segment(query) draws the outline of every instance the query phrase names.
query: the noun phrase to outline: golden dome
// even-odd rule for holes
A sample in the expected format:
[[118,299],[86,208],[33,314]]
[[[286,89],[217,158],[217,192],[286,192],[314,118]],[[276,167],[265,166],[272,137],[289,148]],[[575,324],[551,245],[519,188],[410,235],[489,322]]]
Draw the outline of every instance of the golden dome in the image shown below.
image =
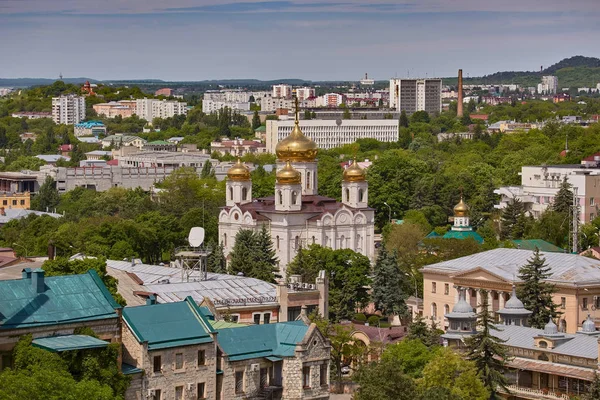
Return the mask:
[[343,180],[346,182],[357,182],[366,180],[366,175],[364,170],[360,167],[355,158],[351,165],[343,171]]
[[276,179],[278,184],[301,184],[301,174],[294,168],[289,160],[288,160],[283,168],[277,171],[276,175]]
[[462,196],[459,202],[454,208],[454,216],[457,217],[466,217],[469,209],[468,205],[464,202]]
[[298,162],[307,162],[314,161],[317,155],[318,148],[315,142],[305,136],[302,132],[299,126],[298,105],[298,101],[296,97],[295,125],[290,135],[285,138],[276,145],[276,154],[278,160],[288,160]]
[[237,181],[247,181],[251,180],[250,170],[243,164],[239,158],[238,158],[237,162],[227,171],[227,176],[228,180]]

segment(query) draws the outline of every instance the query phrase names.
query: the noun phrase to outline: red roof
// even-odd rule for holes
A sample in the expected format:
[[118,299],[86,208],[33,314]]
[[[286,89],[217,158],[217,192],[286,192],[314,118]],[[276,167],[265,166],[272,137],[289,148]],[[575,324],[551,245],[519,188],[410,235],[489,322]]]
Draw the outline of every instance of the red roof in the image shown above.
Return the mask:
[[112,159],[106,162],[107,165],[116,166],[118,165],[118,160],[116,159]]
[[59,151],[64,151],[62,152],[68,151],[72,151],[73,149],[73,145],[69,144],[64,144],[59,146]]
[[582,161],[595,161],[596,159],[596,157],[600,157],[600,152],[599,152],[592,155],[582,159]]

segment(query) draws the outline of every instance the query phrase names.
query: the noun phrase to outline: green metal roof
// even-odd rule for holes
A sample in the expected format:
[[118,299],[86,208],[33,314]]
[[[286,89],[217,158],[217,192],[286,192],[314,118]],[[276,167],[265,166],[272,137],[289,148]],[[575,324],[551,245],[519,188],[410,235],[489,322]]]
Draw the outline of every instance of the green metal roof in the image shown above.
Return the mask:
[[162,140],[157,140],[155,141],[154,141],[146,143],[146,145],[173,145],[175,144]]
[[266,132],[266,126],[262,125],[254,130],[256,131],[254,132]]
[[132,365],[126,363],[122,363],[122,365],[121,370],[124,375],[129,375],[143,372],[143,370]]
[[438,238],[442,236],[435,231],[433,231],[429,233],[425,238]]
[[537,247],[540,251],[545,252],[549,252],[564,253],[565,251],[564,249],[554,245],[554,244],[548,242],[540,239],[528,239],[526,240],[514,240],[510,241],[515,245],[516,248],[533,251]]
[[472,238],[478,242],[479,244],[483,243],[483,239],[477,232],[473,231],[455,231],[451,230],[447,232],[443,235],[444,240],[445,239],[459,239],[463,240],[464,239]]
[[37,338],[32,341],[32,345],[39,348],[53,352],[60,352],[72,350],[77,350],[107,347],[109,343],[105,341],[86,335],[65,335],[61,336],[56,336]]
[[[0,329],[15,329],[51,325],[57,325],[85,321],[118,318],[116,309],[121,308],[114,300],[95,271],[91,270],[86,274],[44,277],[44,291],[38,294],[31,278],[0,281]],[[26,269],[30,275],[32,270]]]
[[241,328],[232,328],[222,329],[218,331],[219,338],[218,343],[222,350],[228,357],[230,361],[236,361],[264,357],[289,357],[294,355],[296,345],[302,341],[309,327],[301,321],[291,321],[278,323],[246,326]]
[[220,321],[210,321],[211,324],[214,329],[217,330],[228,328],[242,328],[247,326],[247,325],[231,322],[227,322],[222,320]]
[[180,302],[155,304],[133,307],[126,307],[123,311],[123,318],[140,343],[147,342],[149,350],[153,350],[213,342],[210,333],[215,332],[210,323],[202,314],[200,308],[189,295],[185,300]]

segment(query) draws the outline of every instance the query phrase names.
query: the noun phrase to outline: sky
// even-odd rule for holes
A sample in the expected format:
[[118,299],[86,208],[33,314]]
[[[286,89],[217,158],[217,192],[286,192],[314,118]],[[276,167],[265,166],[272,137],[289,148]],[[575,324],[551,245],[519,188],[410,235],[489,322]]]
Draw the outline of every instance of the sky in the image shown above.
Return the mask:
[[86,77],[103,80],[118,79],[158,79],[180,81],[191,80],[252,78],[266,80],[293,78],[312,80],[358,80],[367,72],[372,79],[385,80],[394,77],[456,76],[457,70],[462,67],[465,76],[479,76],[499,71],[537,70],[574,55],[600,57],[600,0],[300,0],[278,1],[236,0],[0,0],[0,78],[37,77]]

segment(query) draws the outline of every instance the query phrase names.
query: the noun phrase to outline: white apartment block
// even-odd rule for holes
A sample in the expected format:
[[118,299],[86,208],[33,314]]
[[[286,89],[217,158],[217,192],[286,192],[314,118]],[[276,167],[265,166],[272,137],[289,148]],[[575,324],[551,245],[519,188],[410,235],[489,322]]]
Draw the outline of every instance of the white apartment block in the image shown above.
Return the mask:
[[57,124],[61,124],[74,125],[84,120],[86,115],[85,104],[85,97],[74,95],[60,95],[62,96],[52,98],[52,115],[53,121]]
[[310,87],[300,87],[302,88],[297,88],[295,89],[296,95],[299,101],[303,101],[312,97],[315,97],[315,89]]
[[280,98],[291,99],[292,97],[292,86],[290,85],[284,84],[280,84],[278,85],[273,85],[272,88],[272,97],[275,98]]
[[274,112],[278,109],[294,109],[294,101],[290,99],[283,98],[267,97],[263,97],[260,102],[261,106],[261,111]]
[[390,79],[389,98],[389,106],[399,111],[405,111],[408,115],[418,111],[425,111],[431,114],[436,113],[440,113],[442,109],[442,80],[437,78],[433,79],[409,79],[396,78]]
[[324,95],[323,96],[323,106],[328,107],[338,107],[343,104],[344,104],[345,100],[345,96],[341,94],[335,93],[328,93]]
[[217,101],[208,99],[204,99],[202,102],[202,112],[209,114],[215,112],[217,112],[226,107],[234,111],[250,111],[250,102],[239,102],[221,101]]
[[572,185],[572,190],[576,195],[580,213],[579,220],[583,223],[589,223],[600,214],[600,169],[597,165],[600,159],[597,155],[598,161],[589,163],[584,160],[581,165],[523,166],[521,172],[521,185],[501,187],[493,192],[500,195],[500,202],[494,208],[503,209],[516,198],[524,204],[526,211],[536,219],[547,209],[551,206],[564,178]]
[[[300,121],[301,129],[305,136],[313,140],[320,149],[329,149],[353,143],[358,139],[369,138],[376,139],[383,142],[393,142],[398,141],[398,137],[399,123],[397,119],[385,119],[381,120],[304,120]],[[268,120],[266,127],[266,142],[267,152],[274,153],[277,143],[282,140],[290,134],[294,126],[294,120]]]
[[558,78],[555,76],[543,76],[540,84],[538,84],[538,90],[537,90],[539,94],[556,94],[558,91]]
[[159,118],[163,119],[172,117],[176,115],[187,115],[187,104],[184,102],[180,102],[172,100],[146,99],[136,99],[136,114],[140,118],[150,122],[155,118]]

